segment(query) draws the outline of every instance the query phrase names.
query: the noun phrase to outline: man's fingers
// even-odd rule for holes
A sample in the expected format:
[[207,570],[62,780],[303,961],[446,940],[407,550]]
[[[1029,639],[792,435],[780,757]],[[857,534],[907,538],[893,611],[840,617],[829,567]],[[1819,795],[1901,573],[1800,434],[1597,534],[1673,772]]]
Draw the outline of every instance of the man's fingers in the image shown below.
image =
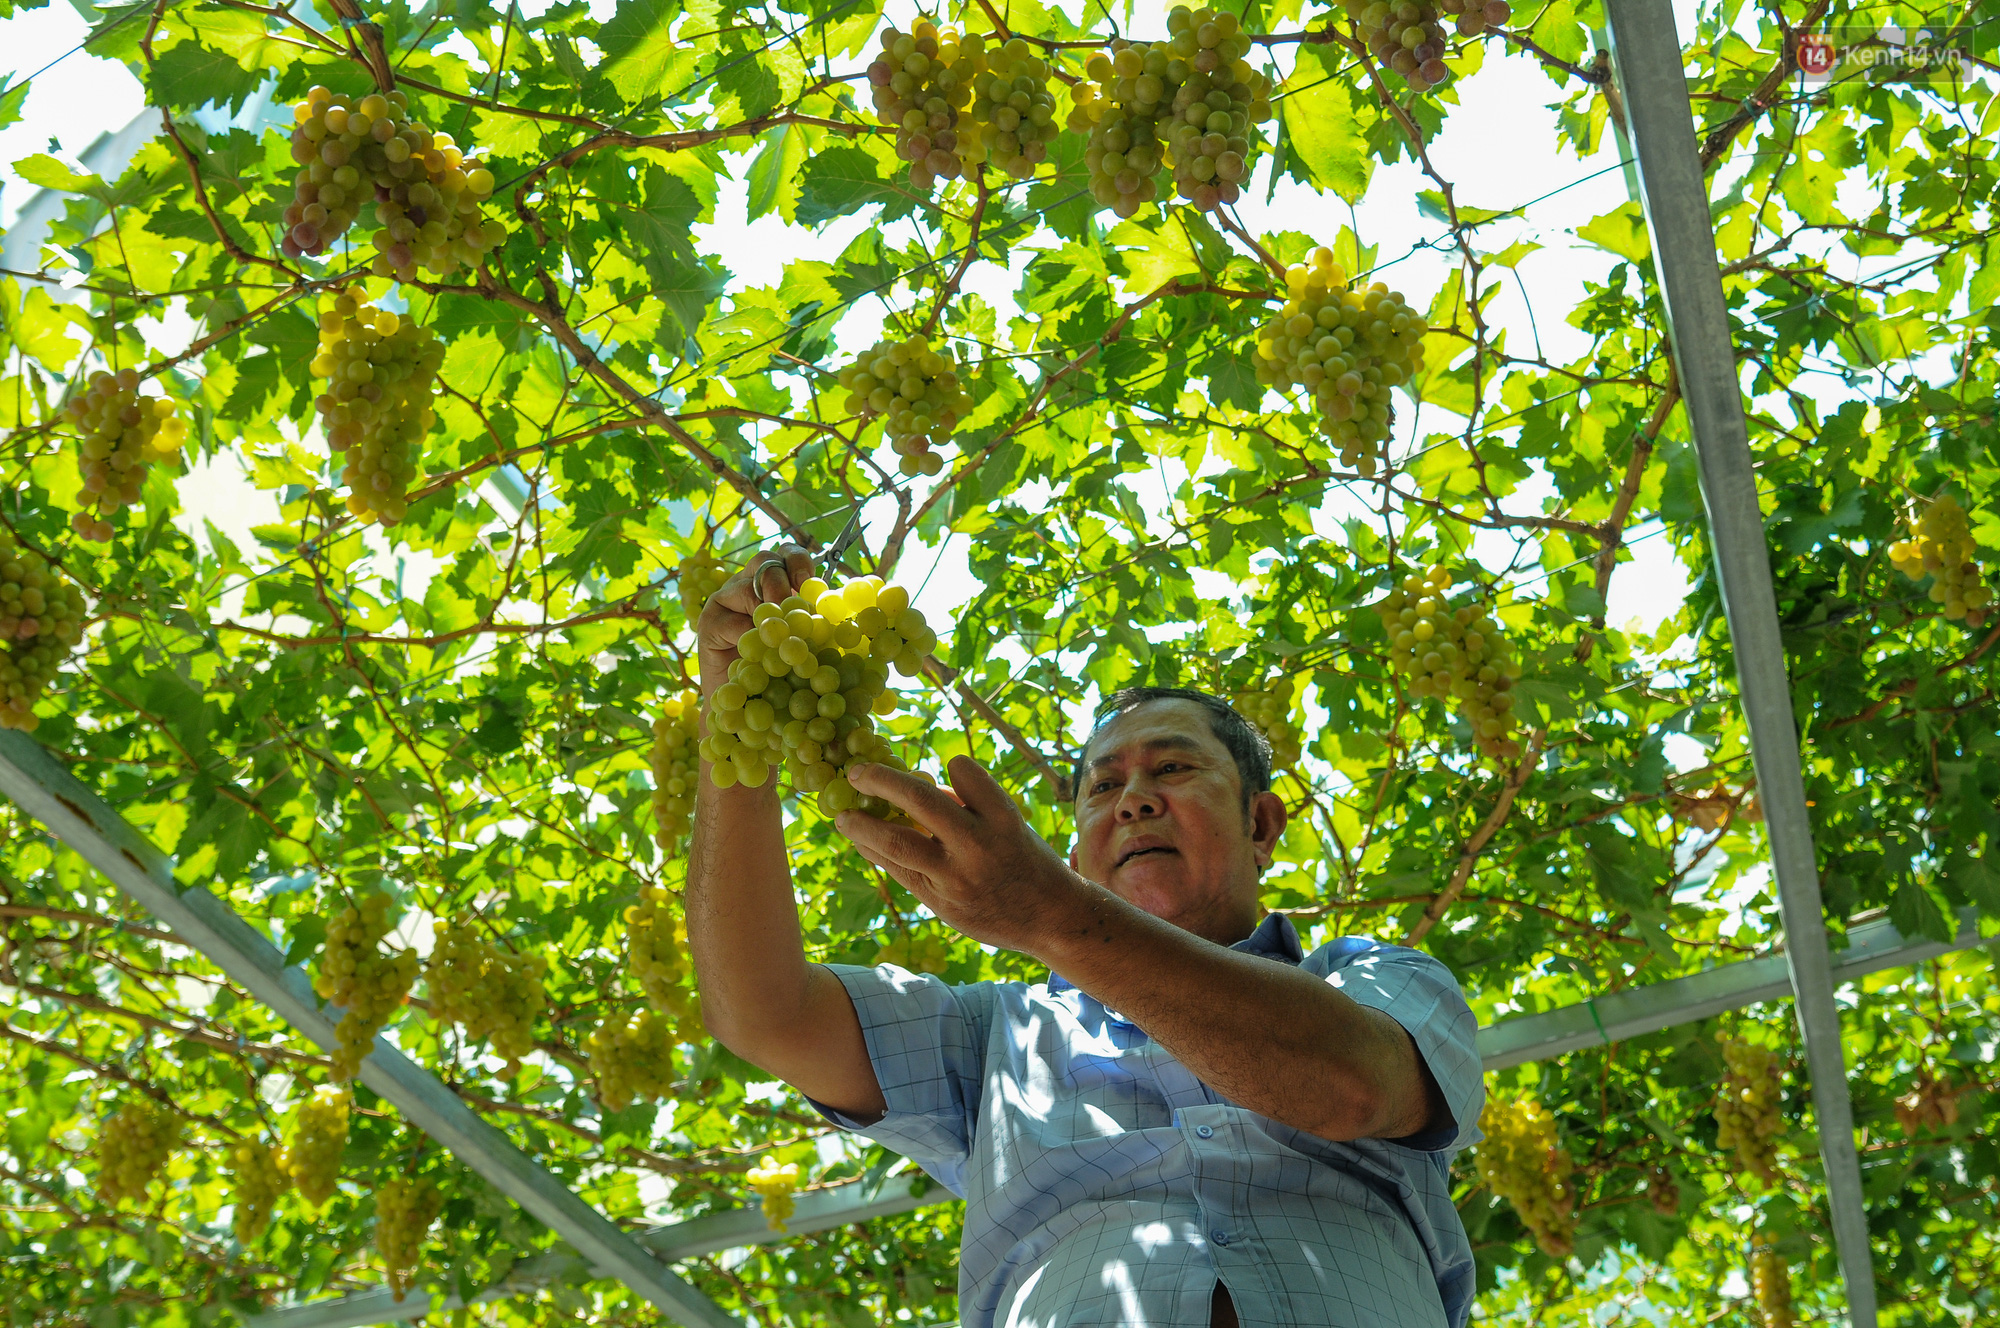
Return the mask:
[[986,818],[1022,820],[1019,808],[1011,796],[986,768],[968,756],[961,755],[952,758],[947,767],[954,793],[966,809]]
[[835,819],[836,829],[859,849],[870,861],[891,871],[935,876],[945,865],[945,854],[939,844],[909,827],[894,825],[862,812],[849,810],[839,813]]
[[886,800],[935,835],[962,830],[966,824],[965,811],[954,794],[916,776],[876,763],[862,763],[846,768],[846,776],[857,791]]

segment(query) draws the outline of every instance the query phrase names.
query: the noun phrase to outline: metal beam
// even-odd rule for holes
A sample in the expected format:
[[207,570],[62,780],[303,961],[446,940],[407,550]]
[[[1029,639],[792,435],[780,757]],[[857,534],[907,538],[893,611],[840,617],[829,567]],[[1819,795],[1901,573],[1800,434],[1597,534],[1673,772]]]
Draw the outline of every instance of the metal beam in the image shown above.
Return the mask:
[[[772,1231],[759,1205],[718,1212],[637,1233],[637,1242],[658,1258],[669,1263],[732,1248],[769,1243],[948,1201],[953,1197],[941,1187],[931,1186],[918,1196],[915,1175],[891,1177],[878,1186],[858,1181],[800,1193],[785,1232]],[[561,1283],[593,1281],[591,1270],[574,1255],[553,1254],[520,1263],[503,1279],[467,1300],[453,1294],[434,1303],[416,1296],[396,1305],[386,1287],[245,1318],[242,1328],[354,1328],[407,1321],[430,1314],[507,1299]]]
[[[0,791],[30,814],[237,983],[320,1046],[333,1049],[339,1009],[320,1005],[302,968],[286,968],[278,950],[223,902],[202,889],[179,890],[166,857],[112,808],[68,774],[38,743],[16,731],[0,731]],[[737,1321],[649,1254],[642,1246],[477,1115],[437,1078],[379,1037],[361,1069],[362,1083],[397,1107],[404,1116],[568,1242],[599,1276],[619,1279],[678,1323],[704,1328],[733,1328]]]
[[[1638,1036],[1754,1003],[1791,997],[1791,978],[1784,955],[1776,954],[1720,965],[1705,972],[1626,990],[1579,1004],[1503,1020],[1478,1030],[1478,1050],[1488,1072]],[[934,1185],[921,1196],[912,1194],[913,1177],[902,1175],[874,1189],[855,1182],[802,1193],[786,1234],[769,1230],[760,1208],[751,1206],[708,1215],[638,1233],[639,1244],[669,1263],[730,1248],[775,1241],[953,1200],[948,1192]],[[1844,985],[1881,970],[1912,966],[1947,953],[2000,939],[1981,935],[1976,910],[1966,909],[1951,942],[1907,941],[1885,917],[1858,924],[1848,930],[1849,947],[1835,955],[1833,980]],[[359,1328],[417,1318],[431,1309],[414,1300],[395,1306],[385,1288],[272,1312],[246,1320],[243,1328]],[[590,1270],[574,1257],[546,1256],[517,1266],[507,1278],[466,1301],[451,1296],[433,1307],[440,1311],[510,1298],[556,1283],[590,1281]]]
[[[1617,1042],[1759,1002],[1787,998],[1794,993],[1786,956],[1773,954],[1717,966],[1702,973],[1628,989],[1576,1005],[1500,1021],[1479,1031],[1478,1044],[1484,1069],[1491,1071]],[[1959,929],[1951,942],[1907,941],[1886,918],[1855,925],[1848,931],[1849,947],[1833,955],[1832,980],[1842,986],[1884,969],[1911,966],[1943,954],[1986,943],[1977,923],[1977,909],[1962,910]]]
[[1808,1063],[1833,1228],[1852,1328],[1876,1328],[1877,1313],[1866,1214],[1816,862],[1784,651],[1729,319],[1718,266],[1706,175],[1699,157],[1682,54],[1669,0],[1607,0],[1614,79],[1622,93],[1680,389],[1691,421],[1716,570],[1724,602],[1787,940],[1786,953]]

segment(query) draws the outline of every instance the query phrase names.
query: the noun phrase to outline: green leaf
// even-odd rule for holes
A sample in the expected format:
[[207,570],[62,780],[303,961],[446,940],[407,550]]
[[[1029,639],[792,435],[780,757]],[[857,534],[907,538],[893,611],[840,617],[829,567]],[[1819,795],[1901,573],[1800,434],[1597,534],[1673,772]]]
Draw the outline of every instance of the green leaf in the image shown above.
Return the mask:
[[806,157],[805,135],[802,126],[787,124],[769,129],[763,136],[763,144],[748,172],[747,216],[752,222],[775,211],[788,223],[795,222],[800,188],[800,168]]
[[1577,228],[1578,237],[1632,262],[1642,263],[1651,257],[1650,240],[1642,212],[1637,202],[1630,202]]
[[104,181],[96,174],[79,174],[49,154],[36,154],[12,163],[14,171],[27,183],[60,192],[85,194],[104,189]]
[[669,81],[687,77],[693,73],[694,55],[678,46],[669,31],[673,19],[682,11],[674,0],[621,0],[609,21],[592,36],[604,53],[604,59],[597,72],[629,102],[637,102],[672,89]]
[[160,55],[153,63],[148,76],[149,104],[175,111],[193,111],[209,105],[221,105],[233,113],[241,110],[264,82],[262,70],[246,69],[235,56],[186,40]]
[[1312,179],[1350,203],[1358,203],[1365,193],[1374,166],[1365,135],[1358,121],[1348,74],[1337,69],[1339,47],[1306,43],[1298,48],[1297,63],[1278,104],[1283,118],[1289,155]]
[[1174,212],[1145,225],[1135,220],[1122,222],[1111,230],[1108,238],[1117,248],[1128,277],[1128,289],[1135,295],[1149,294],[1181,275],[1202,275],[1203,266],[1192,238]]
[[906,182],[885,176],[877,158],[860,146],[838,146],[810,156],[802,173],[796,215],[801,224],[817,227],[837,217],[857,212],[873,203],[889,205],[888,210],[900,212],[908,209],[896,206],[911,201]]
[[1896,888],[1889,901],[1889,916],[1892,923],[1906,939],[1914,940],[1920,938],[1947,943],[1952,937],[1954,928],[1948,916],[1924,885],[1913,879],[1906,879]]
[[29,84],[26,80],[14,85],[10,76],[0,80],[0,129],[21,121],[22,109],[29,91]]

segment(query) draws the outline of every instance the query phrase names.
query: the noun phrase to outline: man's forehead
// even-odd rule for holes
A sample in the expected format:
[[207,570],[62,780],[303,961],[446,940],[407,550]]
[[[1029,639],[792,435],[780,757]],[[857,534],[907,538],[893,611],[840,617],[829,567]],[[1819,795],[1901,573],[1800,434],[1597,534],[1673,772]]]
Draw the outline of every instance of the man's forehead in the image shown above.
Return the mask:
[[1206,709],[1195,703],[1175,697],[1144,702],[1111,718],[1093,734],[1088,743],[1089,763],[1093,767],[1118,759],[1121,753],[1148,753],[1166,749],[1210,753],[1223,750],[1222,742],[1214,736]]

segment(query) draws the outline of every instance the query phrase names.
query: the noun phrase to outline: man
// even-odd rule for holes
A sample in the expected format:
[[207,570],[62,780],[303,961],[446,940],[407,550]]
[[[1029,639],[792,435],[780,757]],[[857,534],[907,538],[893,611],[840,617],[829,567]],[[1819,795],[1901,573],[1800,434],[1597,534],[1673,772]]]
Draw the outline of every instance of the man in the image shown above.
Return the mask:
[[[1026,823],[1003,789],[974,761],[954,759],[947,791],[881,766],[852,771],[854,786],[902,807],[928,834],[849,812],[835,822],[856,847],[963,935],[1046,962],[1049,982],[953,985],[896,968],[809,964],[804,956],[774,789],[700,787],[686,916],[706,1022],[718,1041],[798,1089],[831,1120],[908,1155],[966,1201],[960,1312],[966,1328],[1080,1328],[1084,1325],[1268,1325],[1463,1328],[1474,1286],[1471,1253],[1448,1190],[1452,1154],[1475,1139],[1483,1092],[1473,1018],[1450,973],[1423,953],[1363,940],[1332,941],[1304,957],[1289,919],[1261,912],[1258,883],[1287,821],[1283,802],[1269,791],[1269,746],[1221,700],[1177,689],[1133,689],[1111,699],[1078,764],[1075,842],[1066,864]],[[807,552],[787,544],[761,556],[710,599],[698,624],[704,693],[721,684],[756,603],[780,601],[813,573]]]

